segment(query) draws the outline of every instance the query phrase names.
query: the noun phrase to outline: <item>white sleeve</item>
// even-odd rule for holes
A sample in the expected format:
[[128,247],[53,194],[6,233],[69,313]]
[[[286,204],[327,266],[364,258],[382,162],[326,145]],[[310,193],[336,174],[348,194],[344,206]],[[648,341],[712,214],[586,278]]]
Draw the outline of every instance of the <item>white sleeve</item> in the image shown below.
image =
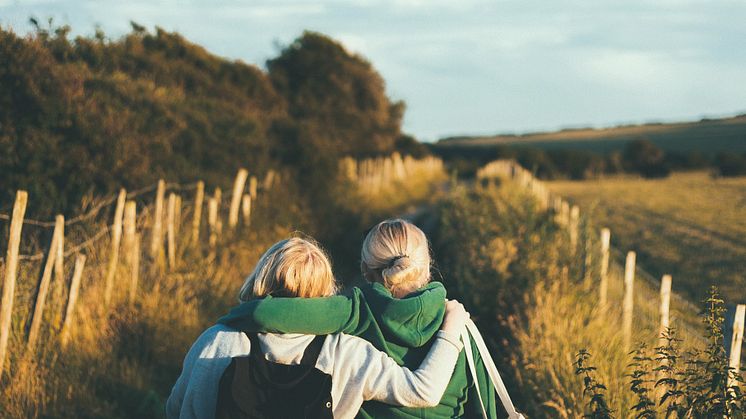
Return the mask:
[[215,414],[218,386],[223,373],[231,361],[232,357],[248,355],[250,351],[250,341],[244,334],[219,324],[208,329],[198,338],[185,357],[182,372],[174,386],[166,404],[166,418],[171,419],[183,419],[212,418]]
[[394,405],[410,407],[432,407],[439,403],[449,382],[462,346],[459,336],[440,331],[425,358],[417,370],[413,371],[399,365],[385,353],[378,350],[370,343],[360,338],[341,334],[335,361],[335,378],[344,380],[338,385],[344,385],[347,391],[362,391],[363,400],[375,400]]

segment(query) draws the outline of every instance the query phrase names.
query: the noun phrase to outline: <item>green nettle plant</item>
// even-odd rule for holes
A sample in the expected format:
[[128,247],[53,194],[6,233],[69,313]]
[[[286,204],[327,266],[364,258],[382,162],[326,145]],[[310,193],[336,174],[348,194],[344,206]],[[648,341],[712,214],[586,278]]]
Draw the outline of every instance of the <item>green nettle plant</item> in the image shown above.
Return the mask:
[[[725,349],[723,330],[726,308],[717,290],[714,286],[707,300],[702,318],[706,329],[707,345],[702,349],[689,350],[682,355],[680,349],[681,341],[671,327],[660,335],[660,346],[654,348],[654,359],[644,342],[634,351],[630,352],[633,361],[629,364],[630,389],[636,396],[637,402],[632,408],[635,418],[653,419],[662,414],[666,418],[742,418],[744,397],[741,387],[743,380],[740,372],[730,367]],[[593,377],[595,368],[589,365],[590,354],[582,349],[575,358],[576,375],[583,377],[584,396],[589,398],[587,418],[611,418],[605,393],[605,386]]]
[[651,396],[652,389],[651,387],[654,383],[654,369],[652,368],[653,358],[649,355],[649,351],[645,343],[640,343],[637,350],[630,352],[633,361],[627,366],[633,369],[629,375],[630,379],[630,389],[637,397],[637,402],[632,408],[636,413],[636,418],[652,419],[656,417],[655,403]]
[[660,406],[665,406],[665,411],[666,417],[683,417],[686,410],[683,400],[684,396],[684,391],[682,390],[681,373],[679,370],[679,365],[681,357],[680,348],[681,339],[676,337],[676,330],[673,328],[668,328],[661,333],[662,345],[655,348],[656,354],[656,360],[659,365],[653,369],[659,377],[655,384],[656,390],[660,389],[661,395],[659,402]]
[[583,377],[584,388],[583,395],[589,397],[588,408],[588,413],[582,417],[592,419],[609,419],[613,418],[612,413],[608,406],[605,393],[606,389],[605,385],[597,381],[594,375],[596,368],[588,363],[591,356],[587,350],[581,349],[576,356],[575,365],[576,369],[575,374]]

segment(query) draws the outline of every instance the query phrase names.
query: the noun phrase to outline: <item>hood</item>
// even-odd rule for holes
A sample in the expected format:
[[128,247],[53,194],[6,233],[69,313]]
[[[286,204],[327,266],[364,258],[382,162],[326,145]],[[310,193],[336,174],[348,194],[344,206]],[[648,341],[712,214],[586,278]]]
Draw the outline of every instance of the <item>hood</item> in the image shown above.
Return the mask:
[[361,287],[363,295],[371,310],[376,321],[387,341],[407,347],[421,347],[431,340],[440,328],[445,314],[445,308],[446,290],[440,282],[433,282],[403,298],[396,298],[380,283],[367,284]]

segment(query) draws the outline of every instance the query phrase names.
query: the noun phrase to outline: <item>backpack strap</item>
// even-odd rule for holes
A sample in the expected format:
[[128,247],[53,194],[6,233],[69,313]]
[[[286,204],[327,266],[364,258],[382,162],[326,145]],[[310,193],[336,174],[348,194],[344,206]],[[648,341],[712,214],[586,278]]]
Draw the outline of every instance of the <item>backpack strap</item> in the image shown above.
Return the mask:
[[323,345],[325,341],[326,335],[317,335],[307,347],[304,352],[303,356],[300,362],[300,365],[305,365],[315,367],[318,358],[322,349]]
[[475,366],[473,358],[470,335],[472,335],[489,376],[504,407],[511,419],[524,419],[523,415],[516,411],[506,387],[499,374],[496,366],[491,356],[481,335],[473,321],[469,319],[466,323],[466,328],[462,332],[462,338],[464,341],[467,360],[471,371],[472,377],[477,385],[477,392],[479,396],[484,418],[488,418],[485,410],[478,385]]

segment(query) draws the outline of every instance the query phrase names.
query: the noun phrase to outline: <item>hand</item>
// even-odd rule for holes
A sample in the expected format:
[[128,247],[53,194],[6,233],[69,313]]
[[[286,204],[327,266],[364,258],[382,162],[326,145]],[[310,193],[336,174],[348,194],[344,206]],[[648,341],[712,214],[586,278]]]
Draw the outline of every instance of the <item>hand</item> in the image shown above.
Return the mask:
[[446,300],[446,308],[445,317],[440,330],[451,333],[459,333],[464,329],[466,321],[470,318],[469,314],[461,303],[455,300]]

